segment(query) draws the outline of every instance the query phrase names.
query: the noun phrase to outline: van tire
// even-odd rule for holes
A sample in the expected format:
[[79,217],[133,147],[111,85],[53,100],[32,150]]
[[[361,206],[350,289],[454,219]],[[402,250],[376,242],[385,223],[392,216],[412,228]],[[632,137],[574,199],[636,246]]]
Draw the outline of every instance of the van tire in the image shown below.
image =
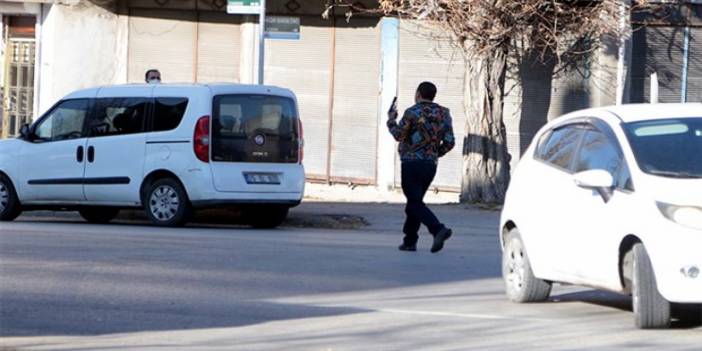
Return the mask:
[[243,214],[246,222],[254,228],[261,229],[270,229],[275,228],[282,224],[285,220],[289,211],[289,207],[285,206],[269,205],[263,205],[261,206],[255,206],[245,209]]
[[172,178],[162,178],[151,183],[144,194],[143,205],[147,216],[152,223],[159,226],[172,227],[184,226],[192,216],[192,206],[184,189],[180,182]]
[[518,303],[541,302],[547,300],[551,292],[552,284],[536,277],[533,272],[526,250],[517,228],[513,228],[506,236],[505,245],[502,255],[502,273],[507,297],[512,301]]
[[655,276],[650,259],[644,246],[642,243],[636,243],[633,248],[633,264],[632,271],[633,275],[632,290],[632,302],[636,327],[642,329],[669,328],[671,324],[671,304],[659,293]]
[[17,218],[21,213],[21,206],[15,189],[12,183],[8,177],[0,173],[0,221],[11,221]]
[[118,216],[120,209],[112,207],[106,207],[92,206],[82,208],[78,211],[81,217],[90,223],[99,224],[104,224],[108,223]]

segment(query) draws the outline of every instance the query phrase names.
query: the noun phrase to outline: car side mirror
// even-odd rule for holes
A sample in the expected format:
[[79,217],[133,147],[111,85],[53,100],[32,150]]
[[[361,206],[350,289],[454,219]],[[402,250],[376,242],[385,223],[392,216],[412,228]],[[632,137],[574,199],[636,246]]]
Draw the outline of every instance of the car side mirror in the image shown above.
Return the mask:
[[574,176],[574,181],[576,185],[582,188],[597,191],[602,197],[605,202],[608,202],[612,197],[614,185],[614,178],[610,172],[600,169],[595,169],[576,173]]

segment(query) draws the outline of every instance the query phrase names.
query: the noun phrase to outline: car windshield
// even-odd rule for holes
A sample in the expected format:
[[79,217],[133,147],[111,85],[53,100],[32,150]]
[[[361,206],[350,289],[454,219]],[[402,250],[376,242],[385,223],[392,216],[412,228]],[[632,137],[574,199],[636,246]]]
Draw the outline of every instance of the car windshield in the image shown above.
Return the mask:
[[677,178],[702,178],[702,117],[698,118],[686,118],[644,121],[628,123],[624,125],[628,139],[632,148],[637,162],[642,171],[649,174]]

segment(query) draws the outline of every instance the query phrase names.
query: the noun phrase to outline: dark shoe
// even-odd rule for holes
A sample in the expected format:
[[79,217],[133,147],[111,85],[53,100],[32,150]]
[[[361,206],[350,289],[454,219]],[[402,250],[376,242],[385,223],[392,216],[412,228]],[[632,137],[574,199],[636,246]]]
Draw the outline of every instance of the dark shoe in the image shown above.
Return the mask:
[[416,251],[416,245],[410,245],[402,243],[398,248],[401,251],[412,251],[412,252]]
[[443,248],[444,244],[444,242],[450,238],[452,234],[452,230],[448,228],[445,227],[439,231],[435,237],[430,251],[433,253],[439,252]]

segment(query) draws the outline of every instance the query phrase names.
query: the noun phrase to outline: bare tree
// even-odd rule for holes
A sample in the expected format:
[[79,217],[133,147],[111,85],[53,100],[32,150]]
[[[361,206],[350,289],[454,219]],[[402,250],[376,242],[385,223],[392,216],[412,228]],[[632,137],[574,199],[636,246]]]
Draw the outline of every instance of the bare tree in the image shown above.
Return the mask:
[[[545,60],[561,57],[566,54],[575,56],[597,49],[606,37],[617,39],[626,34],[630,28],[622,25],[629,17],[634,7],[648,7],[643,1],[613,0],[586,1],[567,0],[379,0],[379,10],[387,15],[395,15],[401,18],[422,20],[451,34],[453,43],[463,51],[466,65],[464,97],[464,104],[467,117],[466,136],[463,153],[464,160],[462,200],[468,202],[503,203],[510,176],[505,127],[503,121],[503,101],[508,58],[523,56],[538,57]],[[589,45],[584,51],[577,43],[587,37]]]

